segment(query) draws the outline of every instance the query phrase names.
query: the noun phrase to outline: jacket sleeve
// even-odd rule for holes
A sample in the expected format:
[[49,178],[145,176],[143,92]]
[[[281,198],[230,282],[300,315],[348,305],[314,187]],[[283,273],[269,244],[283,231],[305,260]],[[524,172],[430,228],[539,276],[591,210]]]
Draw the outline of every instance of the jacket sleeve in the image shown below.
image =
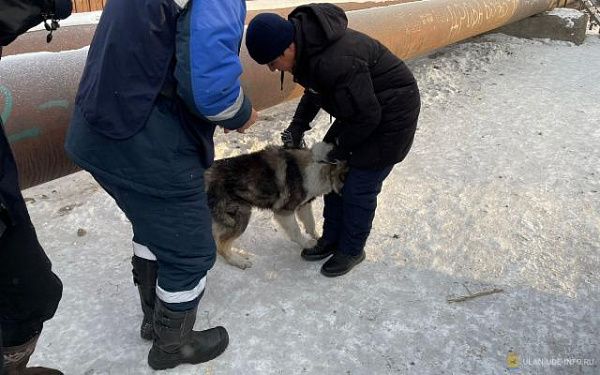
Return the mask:
[[316,94],[307,89],[306,89],[297,107],[292,120],[292,126],[297,127],[303,131],[311,129],[310,124],[313,121],[320,109],[319,100]]
[[375,93],[368,66],[366,62],[352,57],[341,57],[335,61],[327,62],[324,67],[319,68],[319,78],[323,84],[325,89],[333,95],[332,101],[335,110],[336,122],[339,127],[336,131],[335,144],[345,153],[350,152],[369,137],[374,130],[379,126],[381,119],[381,107]]
[[50,8],[46,8],[46,2],[35,0],[0,0],[0,46],[5,46],[12,42],[20,35],[43,21],[42,12],[48,12]]
[[239,53],[244,27],[246,8],[244,1],[203,0],[204,1],[190,1],[178,19],[176,43],[176,57],[175,78],[177,82],[177,92],[191,112],[206,120],[229,129],[237,129],[244,125],[250,118],[252,107],[250,100],[244,93],[240,79],[242,68]]

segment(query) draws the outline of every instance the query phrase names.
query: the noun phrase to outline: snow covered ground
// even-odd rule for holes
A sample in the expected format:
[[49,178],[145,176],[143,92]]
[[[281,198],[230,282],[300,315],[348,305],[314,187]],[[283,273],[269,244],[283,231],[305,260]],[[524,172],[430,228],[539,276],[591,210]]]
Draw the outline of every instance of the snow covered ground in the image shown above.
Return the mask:
[[[207,291],[200,305],[197,328],[223,324],[229,331],[232,343],[221,357],[205,365],[179,367],[164,374],[478,374],[505,374],[509,350],[520,358],[521,374],[600,374],[600,126],[600,38],[595,31],[580,47],[564,42],[518,39],[497,34],[477,38],[410,63],[423,91],[423,110],[416,139],[409,157],[394,169],[382,192],[372,234],[366,248],[367,260],[346,276],[329,280],[319,274],[320,263],[303,262],[299,248],[285,238],[266,212],[257,212],[237,246],[253,253],[253,267],[242,272],[219,259],[208,277]],[[150,374],[146,359],[150,344],[139,339],[140,308],[130,272],[131,232],[128,222],[109,197],[83,171],[24,191],[39,237],[66,287],[56,317],[47,323],[31,363],[57,366],[69,375]],[[292,102],[262,112],[262,120],[246,135],[217,135],[217,156],[221,157],[257,150],[270,143],[276,143],[295,108]],[[456,303],[447,303],[447,298],[500,287],[503,292]],[[327,129],[329,116],[321,113],[307,140],[317,141]]]

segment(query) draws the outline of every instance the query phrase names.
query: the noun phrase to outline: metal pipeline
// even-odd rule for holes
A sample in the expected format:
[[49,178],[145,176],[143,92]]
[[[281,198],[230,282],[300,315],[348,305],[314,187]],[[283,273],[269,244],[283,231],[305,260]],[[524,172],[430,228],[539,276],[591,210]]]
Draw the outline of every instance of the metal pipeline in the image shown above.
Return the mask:
[[[66,156],[63,149],[64,138],[73,108],[74,98],[86,58],[87,48],[66,51],[26,53],[4,57],[0,63],[0,112],[19,167],[21,188],[27,188],[68,174],[78,170]],[[571,0],[423,0],[404,4],[348,12],[349,26],[375,37],[403,59],[409,59],[426,54],[434,50],[553,8],[570,4]],[[243,48],[241,55],[244,68],[243,84],[257,109],[264,109],[292,98],[301,94],[301,89],[295,86],[288,75],[282,92],[279,85],[279,74],[269,72],[265,67],[255,64]],[[94,29],[93,25],[63,27],[55,37],[56,41],[63,40],[56,48],[62,49],[77,48],[90,39]],[[31,40],[37,38],[44,39],[43,32],[32,32],[22,37]],[[68,38],[71,34],[78,38]]]

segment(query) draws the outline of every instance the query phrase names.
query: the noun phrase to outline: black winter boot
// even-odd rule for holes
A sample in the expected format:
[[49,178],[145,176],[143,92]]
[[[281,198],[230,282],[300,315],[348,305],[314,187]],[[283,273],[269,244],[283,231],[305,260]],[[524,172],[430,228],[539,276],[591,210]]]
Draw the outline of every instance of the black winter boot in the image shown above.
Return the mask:
[[64,375],[61,371],[43,367],[26,367],[30,357],[35,349],[39,335],[37,335],[25,343],[18,346],[2,348],[2,352],[4,364],[2,369],[0,369],[0,373],[7,375]]
[[315,261],[323,259],[333,254],[337,248],[337,244],[327,244],[324,242],[322,236],[317,240],[317,244],[311,248],[305,249],[302,250],[301,255],[302,258],[308,261]]
[[354,267],[360,263],[365,259],[365,254],[364,250],[358,255],[354,256],[341,253],[335,253],[333,257],[332,257],[324,263],[321,269],[321,273],[325,276],[330,277],[335,277],[343,275],[347,273]]
[[134,283],[138,288],[143,314],[143,318],[140,329],[140,334],[143,339],[148,340],[152,340],[154,335],[153,326],[153,314],[156,297],[157,262],[138,257],[134,255],[132,258],[132,270]]
[[172,368],[184,363],[195,364],[206,362],[215,358],[225,351],[229,341],[228,334],[224,327],[220,326],[203,331],[192,331],[196,319],[197,305],[194,309],[180,312],[170,310],[157,298],[154,313],[154,340],[148,356],[148,362],[151,368],[158,370]]

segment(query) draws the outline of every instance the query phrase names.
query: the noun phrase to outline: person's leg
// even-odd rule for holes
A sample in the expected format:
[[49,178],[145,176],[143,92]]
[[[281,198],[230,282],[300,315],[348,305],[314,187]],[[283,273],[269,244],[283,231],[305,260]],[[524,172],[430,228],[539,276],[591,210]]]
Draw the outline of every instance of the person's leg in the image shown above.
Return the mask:
[[[53,317],[62,296],[62,282],[52,271],[50,262],[39,242],[34,228],[29,217],[25,203],[19,189],[16,166],[0,121],[0,219],[2,230],[0,237],[0,319],[3,365],[7,372],[25,369],[30,355],[34,352],[36,342],[45,321]],[[47,369],[48,373],[61,373],[54,370]]]
[[324,195],[324,203],[323,216],[324,220],[323,225],[323,233],[322,238],[325,244],[337,244],[339,241],[343,226],[343,201],[341,196],[334,192]]
[[[216,246],[212,236],[212,219],[207,205],[205,191],[190,196],[170,199],[165,202],[163,208],[156,211],[169,219],[161,226],[170,225],[172,230],[169,236],[172,240],[164,243],[158,235],[151,238],[142,229],[135,234],[156,255],[158,263],[158,276],[156,290],[157,297],[154,312],[154,341],[148,356],[148,363],[154,369],[162,369],[171,368],[184,363],[194,364],[208,361],[220,355],[227,347],[229,339],[226,329],[220,326],[203,331],[193,331],[199,301],[203,295],[206,282],[207,271],[213,266],[216,258]],[[162,203],[156,202],[157,209]]]
[[343,223],[336,254],[323,265],[321,272],[326,276],[337,276],[345,274],[364,259],[365,255],[363,250],[370,232],[377,205],[377,197],[381,190],[383,182],[394,166],[390,166],[382,169],[372,170],[350,168],[342,190],[342,201]]
[[[139,279],[140,274],[136,268],[136,263],[152,264],[155,257],[156,271],[155,301],[152,312],[153,336],[153,345],[148,358],[149,365],[155,369],[171,368],[183,363],[199,363],[212,359],[224,351],[228,343],[227,331],[221,326],[206,331],[198,332],[192,330],[199,301],[204,291],[207,271],[213,266],[216,256],[216,248],[212,235],[212,221],[204,189],[181,196],[167,197],[141,193],[130,189],[100,181],[101,185],[113,196],[132,224],[134,235],[134,272]],[[146,304],[144,293],[140,292],[144,316],[148,315],[144,308]]]
[[28,340],[41,332],[43,322],[53,317],[62,295],[62,284],[60,280],[52,271],[50,262],[40,245],[35,234],[33,227],[29,225],[20,225],[13,227],[9,227],[0,240],[0,323],[3,329],[3,343],[9,346],[18,345]]
[[[139,240],[134,236],[132,240],[133,251],[133,255],[131,260],[133,281],[138,289],[143,316],[140,328],[140,337],[145,340],[152,340],[154,336],[153,327],[153,317],[156,295],[156,286],[158,267],[156,256],[147,246],[141,244]],[[114,199],[116,203],[129,219],[131,221],[131,215],[128,203],[127,194],[123,194],[123,189],[113,184],[98,176],[94,176],[99,185]],[[143,199],[143,195],[139,194],[139,199]]]
[[339,248],[340,252],[349,255],[357,255],[362,252],[370,233],[377,206],[377,197],[381,191],[383,182],[394,166],[390,166],[385,168],[376,170],[371,170],[352,168],[350,170],[342,192],[343,208],[343,227],[340,239]]
[[14,368],[25,368],[30,355],[33,353],[37,339],[42,330],[44,321],[48,320],[53,317],[62,295],[62,284],[60,280],[52,271],[50,262],[39,243],[32,225],[19,224],[8,228],[0,239],[0,323],[2,329],[2,337],[5,367],[8,373]]

